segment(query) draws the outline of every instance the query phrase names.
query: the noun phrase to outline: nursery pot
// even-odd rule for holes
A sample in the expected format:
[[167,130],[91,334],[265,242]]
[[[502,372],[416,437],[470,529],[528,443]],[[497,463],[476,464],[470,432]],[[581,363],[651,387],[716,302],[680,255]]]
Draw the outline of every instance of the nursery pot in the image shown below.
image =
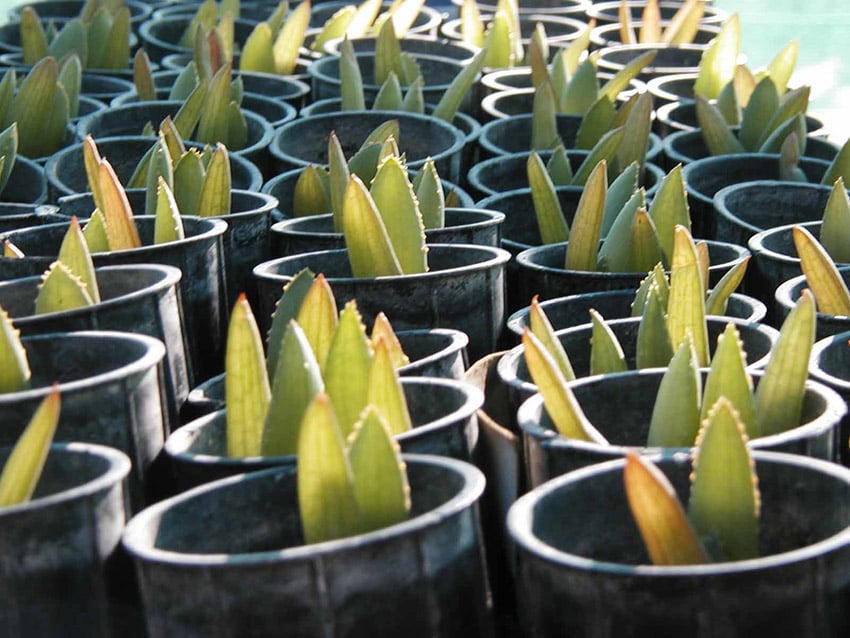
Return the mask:
[[[478,443],[478,426],[476,411],[483,405],[483,393],[477,388],[457,380],[415,377],[403,377],[402,384],[414,429],[395,437],[404,453],[432,454],[470,461]],[[227,476],[283,465],[296,465],[296,455],[281,456],[232,458],[227,456],[226,410],[222,409],[200,417],[172,433],[166,442],[165,450],[171,463],[177,489],[181,491]]]
[[[587,18],[596,20],[598,24],[620,23],[619,12],[622,1],[614,0],[607,0],[602,2],[593,2],[586,12]],[[722,9],[712,6],[710,2],[705,2],[704,14],[699,24],[718,24],[724,22],[728,17],[728,13]],[[658,3],[661,20],[671,20],[683,2],[662,0]],[[626,5],[630,13],[630,18],[632,22],[641,20],[644,9],[647,4],[647,0],[627,0]]]
[[[407,32],[408,35],[436,36],[438,27],[444,17],[439,8],[425,5],[420,7],[411,27]],[[338,11],[349,3],[343,0],[335,0],[323,1],[312,4],[310,15],[309,28],[320,28]],[[381,4],[381,11],[386,11],[390,9],[392,3],[387,1]]]
[[28,204],[0,202],[0,234],[12,230],[45,224],[62,222],[66,219],[58,214],[57,206],[45,204]]
[[355,153],[373,130],[388,120],[399,120],[398,151],[406,156],[408,168],[415,170],[421,168],[429,157],[433,159],[439,175],[456,183],[460,177],[461,157],[464,144],[464,136],[462,132],[447,122],[431,116],[397,111],[372,110],[368,112],[356,111],[319,114],[294,120],[277,129],[269,147],[274,174],[314,164],[327,165],[328,140],[330,133],[336,131],[345,156],[349,158]]
[[[455,39],[437,38],[430,36],[409,33],[399,40],[400,50],[418,58],[423,55],[446,58],[464,63],[470,62],[479,49],[469,44]],[[373,35],[350,39],[354,53],[372,53],[376,50],[377,42],[377,37]],[[342,42],[342,38],[333,38],[324,44],[324,54],[339,55]]]
[[44,167],[36,162],[23,156],[17,156],[8,180],[0,195],[0,199],[3,203],[42,204],[47,200],[47,185]]
[[[0,569],[0,590],[3,600],[0,615],[4,635],[12,637],[38,636],[43,637],[86,636],[105,638],[114,635],[110,617],[125,616],[132,612],[122,608],[124,579],[132,576],[116,568],[121,550],[119,545],[125,521],[125,480],[130,470],[130,461],[123,453],[108,447],[83,443],[57,444],[52,445],[32,500],[23,504],[5,507],[0,510],[0,548],[5,558]],[[0,450],[0,466],[9,458],[10,447]]]
[[716,221],[716,239],[746,246],[752,236],[764,230],[778,226],[821,220],[832,189],[827,185],[769,180],[758,180],[729,185],[719,190],[714,197],[714,213]]
[[[181,269],[183,276],[180,282],[180,300],[186,333],[189,359],[194,381],[203,380],[222,370],[224,343],[228,312],[221,239],[228,225],[219,219],[207,219],[183,216],[185,239],[152,246],[154,216],[135,216],[143,246],[136,249],[97,253],[92,256],[95,266],[103,266],[151,263],[170,265]],[[20,247],[27,257],[20,259],[0,259],[0,280],[39,275],[45,271],[56,257],[68,227],[68,222],[12,231],[0,238],[7,238]],[[89,195],[84,195],[63,201],[61,212],[71,215],[73,202]]]
[[[713,205],[713,197],[721,188],[733,184],[757,180],[776,180],[780,178],[778,154],[745,153],[741,154],[708,157],[697,160],[684,166],[682,174],[686,187],[693,226],[694,237],[714,238],[716,233],[716,224]],[[802,157],[799,166],[805,174],[809,182],[818,183],[826,172],[829,164],[824,160]]]
[[[589,309],[596,309],[606,320],[632,317],[632,305],[636,292],[633,288],[577,294],[540,301],[540,307],[545,313],[553,328],[557,331],[587,323],[589,319]],[[754,298],[740,293],[732,293],[728,300],[724,316],[740,319],[752,323],[760,322],[765,318],[767,311],[766,305]],[[529,314],[530,308],[527,306],[511,314],[507,321],[506,327],[518,337],[522,335],[524,329],[529,326]]]
[[654,103],[657,110],[673,102],[694,102],[694,92],[693,88],[698,74],[697,72],[687,72],[685,73],[675,73],[654,78],[647,83],[647,90],[652,94]]
[[656,58],[638,73],[637,78],[644,82],[648,82],[657,77],[671,74],[697,72],[700,60],[706,46],[697,44],[623,44],[598,49],[597,66],[599,70],[614,73],[621,71],[624,67],[635,59],[650,51],[656,51]]
[[[536,394],[522,404],[517,413],[517,419],[524,436],[526,468],[530,485],[535,487],[555,477],[589,465],[622,458],[630,450],[645,453],[661,453],[663,448],[647,448],[646,443],[654,403],[665,369],[651,369],[591,377],[570,382],[570,387],[589,420],[611,444],[603,445],[571,439],[558,434],[543,404],[542,395]],[[807,380],[802,417],[799,425],[783,433],[750,439],[748,444],[751,449],[792,453],[830,461],[838,459],[839,425],[847,413],[847,405],[835,391],[817,382]],[[757,388],[763,371],[749,371]],[[708,371],[702,370],[703,384]]]
[[[241,71],[234,72],[241,81],[244,89],[244,96],[252,95],[261,96],[279,102],[287,103],[297,109],[302,107],[309,96],[310,88],[306,83],[291,77],[269,73]],[[154,85],[158,92],[163,89],[171,90],[175,81],[180,74],[180,70],[163,69],[152,74]],[[127,93],[136,96],[135,86]]]
[[[806,275],[798,275],[780,284],[777,288],[775,294],[776,321],[781,324],[799,300],[803,290],[809,288]],[[816,338],[821,339],[850,330],[850,316],[828,314],[818,311],[816,325]],[[846,286],[850,279],[850,266],[845,266],[839,269],[839,274]]]
[[428,273],[372,278],[352,277],[346,250],[320,251],[276,259],[259,265],[253,271],[257,278],[260,301],[257,316],[261,331],[266,330],[275,304],[281,295],[282,287],[306,266],[316,273],[323,273],[333,291],[338,307],[354,298],[366,324],[370,326],[378,312],[384,311],[396,329],[443,327],[461,330],[469,336],[469,354],[473,361],[494,350],[504,324],[504,270],[510,254],[499,248],[459,244],[431,244],[428,256],[430,269]]
[[[333,232],[333,214],[324,214],[286,219],[271,225],[271,257],[279,257],[314,251],[345,248],[345,241],[343,233]],[[503,213],[471,208],[447,208],[445,212],[445,226],[441,228],[425,229],[425,235],[427,243],[458,244],[473,244],[497,247],[499,243],[501,224],[505,217]]]
[[[532,13],[539,14],[569,15],[579,19],[583,18],[585,13],[591,6],[591,0],[521,0],[517,2],[518,11],[520,15]],[[496,3],[489,2],[485,1],[476,3],[480,11],[490,13],[495,13],[498,7]],[[453,0],[452,4],[459,7],[462,3],[462,0]]]
[[[568,635],[620,636],[726,636],[732,638],[756,635],[841,636],[850,631],[850,609],[846,604],[850,582],[850,471],[834,464],[793,455],[756,451],[754,456],[761,494],[761,559],[692,566],[651,566],[626,501],[622,478],[623,460],[594,466],[562,476],[519,499],[508,514],[508,526],[517,550],[516,571],[521,623],[529,634],[541,638]],[[686,503],[691,462],[685,454],[657,460],[657,464],[673,484],[680,498]]]
[[[51,201],[57,201],[61,196],[90,192],[83,164],[82,142],[72,145],[53,155],[45,166],[48,183],[48,190]],[[109,161],[122,184],[126,184],[140,161],[153,145],[156,139],[139,135],[97,139],[96,143],[100,154]],[[263,178],[258,168],[248,160],[233,153],[229,153],[232,188],[258,191],[263,183]],[[187,141],[184,146],[202,149],[203,145]]]
[[[139,37],[144,48],[151,60],[158,63],[169,54],[186,52],[191,53],[191,49],[180,45],[180,39],[192,21],[193,15],[175,15],[149,19],[142,24],[139,29]],[[234,19],[234,43],[244,44],[251,33],[256,23],[245,19]],[[238,66],[234,61],[234,69]],[[270,6],[269,13],[274,9]]]
[[[809,376],[816,381],[830,387],[840,395],[846,404],[850,404],[850,331],[835,334],[821,339],[814,344],[809,363]],[[838,450],[841,461],[846,467],[850,462],[850,449],[847,444],[850,439],[850,418],[846,414],[841,424]]]
[[108,330],[144,334],[159,339],[166,347],[164,378],[169,407],[166,417],[165,434],[178,424],[178,413],[189,392],[191,376],[186,353],[183,319],[179,305],[178,288],[182,273],[171,265],[139,264],[131,266],[106,266],[95,269],[102,301],[92,305],[59,312],[35,314],[35,302],[42,277],[37,276],[0,282],[0,305],[8,314],[17,329],[25,336],[83,330]]
[[[587,25],[578,15],[560,15],[549,13],[540,13],[520,12],[518,16],[519,38],[524,51],[530,46],[531,39],[537,24],[541,24],[545,30],[547,44],[551,49],[564,48],[568,47],[572,41],[578,39]],[[459,17],[444,21],[440,27],[441,34],[449,38],[457,40],[462,40],[462,21]],[[488,25],[494,21],[494,13],[481,11],[481,20]]]
[[91,332],[54,333],[24,337],[23,341],[32,373],[31,389],[0,394],[0,445],[13,445],[42,400],[50,393],[52,384],[57,383],[62,399],[61,414],[54,440],[61,442],[79,441],[110,446],[127,454],[133,465],[128,484],[133,509],[139,509],[145,502],[144,490],[149,479],[149,469],[164,443],[164,419],[167,409],[162,383],[165,349],[161,342],[148,336],[127,333],[99,331]]
[[[590,43],[592,48],[599,48],[619,46],[627,43],[622,42],[620,23],[608,23],[597,26],[590,33]],[[706,47],[720,32],[720,24],[700,24],[690,44]],[[639,18],[631,23],[633,32],[638,32],[643,26],[643,21]],[[661,19],[660,26],[662,31],[671,25],[671,20]]]
[[[359,536],[304,546],[298,511],[295,467],[284,467],[232,477],[190,491],[152,506],[129,522],[122,541],[134,559],[141,582],[147,628],[150,638],[184,635],[243,634],[247,626],[256,637],[278,635],[283,627],[291,638],[316,638],[332,627],[336,638],[353,638],[367,635],[462,638],[493,635],[477,505],[484,488],[484,477],[474,466],[448,458],[406,455],[413,510],[408,521]],[[263,599],[275,604],[256,604]]]

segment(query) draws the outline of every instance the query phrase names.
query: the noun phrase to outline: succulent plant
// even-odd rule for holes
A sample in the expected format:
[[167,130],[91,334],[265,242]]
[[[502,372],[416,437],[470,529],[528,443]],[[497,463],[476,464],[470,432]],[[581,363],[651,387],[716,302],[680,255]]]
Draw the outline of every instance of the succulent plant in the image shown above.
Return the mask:
[[677,10],[666,27],[662,28],[660,10],[658,0],[647,0],[641,15],[641,25],[636,35],[631,20],[631,12],[626,0],[622,0],[619,10],[620,37],[623,44],[649,44],[653,43],[672,44],[685,44],[693,42],[704,14],[704,0],[685,0]]

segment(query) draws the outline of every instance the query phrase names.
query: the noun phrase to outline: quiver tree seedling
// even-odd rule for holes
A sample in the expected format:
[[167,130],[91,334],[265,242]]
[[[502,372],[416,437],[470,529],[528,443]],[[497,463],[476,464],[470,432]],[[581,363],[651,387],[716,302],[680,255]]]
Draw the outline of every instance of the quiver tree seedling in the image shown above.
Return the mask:
[[641,15],[641,26],[636,34],[631,19],[631,12],[626,0],[622,0],[618,13],[620,29],[620,36],[622,44],[651,44],[655,43],[676,45],[691,43],[697,34],[704,12],[704,0],[687,0],[681,4],[666,27],[662,27],[660,10],[658,0],[647,0]]

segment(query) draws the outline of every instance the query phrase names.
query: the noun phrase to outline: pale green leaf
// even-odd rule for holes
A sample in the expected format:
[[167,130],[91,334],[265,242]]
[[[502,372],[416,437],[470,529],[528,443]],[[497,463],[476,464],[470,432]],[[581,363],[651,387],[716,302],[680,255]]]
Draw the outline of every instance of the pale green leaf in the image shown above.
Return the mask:
[[590,313],[592,328],[590,364],[590,375],[613,373],[627,371],[627,366],[622,348],[613,332],[596,310],[591,308]]
[[464,99],[472,88],[479,74],[484,67],[486,51],[482,50],[478,52],[470,62],[462,68],[452,81],[435,108],[432,115],[445,121],[452,122]]
[[173,189],[174,178],[173,173],[173,168],[169,152],[163,136],[159,135],[149,158],[145,183],[145,214],[153,214],[157,210],[159,199],[159,182],[162,178],[168,186]]
[[218,142],[213,152],[206,171],[198,202],[198,214],[203,217],[221,217],[229,214],[231,206],[231,177],[230,162],[226,147]]
[[445,198],[442,183],[437,173],[435,164],[432,159],[428,158],[422,169],[418,172],[413,184],[420,211],[425,229],[443,228],[445,224]]
[[109,251],[108,239],[106,233],[104,215],[97,209],[95,209],[82,232],[89,250],[92,253],[105,252]]
[[647,271],[655,264],[663,259],[663,255],[654,223],[644,207],[639,207],[634,216],[629,247],[630,251],[628,271],[633,272]]
[[268,346],[266,360],[268,373],[272,379],[277,367],[277,363],[284,336],[290,321],[296,318],[305,297],[313,282],[314,275],[308,268],[304,268],[284,286],[282,294],[275,305],[275,309],[272,315],[272,323],[268,333],[266,341]]
[[782,49],[770,63],[767,68],[768,74],[772,79],[775,84],[780,95],[784,94],[787,89],[787,85],[793,73],[797,60],[799,47],[797,40],[792,40]]
[[355,14],[351,20],[346,30],[346,34],[348,38],[356,38],[365,36],[374,22],[378,15],[381,7],[381,0],[366,0],[358,6]]
[[645,207],[645,194],[642,188],[635,192],[618,213],[607,234],[599,250],[597,269],[612,272],[628,272],[631,262],[631,243],[635,217],[639,208]]
[[592,271],[596,269],[603,218],[605,210],[607,183],[607,164],[604,160],[599,162],[585,184],[576,211],[570,231],[565,258],[565,268],[569,270]]
[[54,261],[44,274],[41,281],[35,301],[35,314],[43,314],[74,309],[91,305],[94,303],[87,291],[84,282],[69,269],[66,265],[59,261]]
[[529,313],[529,324],[531,331],[552,358],[566,381],[573,381],[576,377],[568,356],[562,344],[555,334],[554,330],[547,316],[538,302],[538,298],[536,294],[531,302]]
[[333,130],[329,137],[328,148],[329,180],[329,195],[334,224],[334,232],[343,232],[343,204],[350,177],[349,167],[338,138]]
[[649,136],[652,123],[652,98],[649,92],[639,93],[636,100],[630,109],[629,114],[624,126],[624,133],[623,138],[617,149],[618,166],[626,166],[635,161],[641,168],[645,164],[647,151],[649,143]]
[[0,305],[0,394],[25,390],[30,386],[31,373],[27,355],[20,338],[20,331],[15,328],[7,312]]
[[662,377],[655,400],[648,433],[647,446],[681,448],[694,446],[700,425],[701,378],[695,352],[690,339],[686,338],[679,346],[672,357],[664,364],[667,368]]
[[588,112],[596,101],[598,96],[606,96],[613,103],[616,98],[604,93],[598,95],[598,86],[596,72],[596,67],[592,60],[589,58],[581,63],[562,94],[556,96],[558,111],[562,113],[583,115]]
[[173,165],[173,194],[178,207],[182,214],[194,216],[198,215],[200,194],[204,180],[205,171],[201,157],[197,150],[193,149],[183,154]]
[[732,293],[736,290],[743,280],[750,258],[749,254],[731,268],[730,268],[710,291],[705,303],[707,315],[724,315],[726,311],[727,302]]
[[728,323],[722,335],[718,336],[718,343],[713,356],[710,370],[707,376],[702,401],[700,420],[707,419],[710,410],[721,396],[729,400],[737,412],[748,437],[753,438],[757,437],[754,398],[751,379],[746,371],[746,356],[738,331],[733,323]]
[[532,151],[527,162],[527,171],[536,218],[542,241],[545,244],[567,241],[569,237],[569,227],[563,214],[558,197],[550,177],[537,153]]
[[276,72],[281,75],[288,75],[294,72],[297,63],[299,48],[303,45],[310,18],[311,4],[310,0],[302,0],[296,8],[287,17],[274,42],[273,47],[274,64]]
[[653,62],[657,54],[656,50],[647,52],[631,60],[619,71],[599,89],[599,94],[608,96],[612,101],[616,101],[619,94],[628,87],[630,81],[639,75],[639,74],[645,67]]
[[63,263],[84,285],[85,289],[93,303],[99,303],[101,299],[94,267],[88,247],[77,218],[73,216],[60,247],[57,259]]
[[708,100],[697,94],[695,97],[697,118],[704,142],[710,155],[719,155],[741,153],[745,151],[744,147],[729,127],[723,116],[714,105],[708,102]]
[[373,104],[371,109],[378,110],[403,110],[403,99],[401,87],[395,73],[391,71],[388,77],[386,78],[381,86]]
[[385,420],[391,434],[396,436],[412,429],[413,425],[402,385],[395,366],[393,362],[389,344],[382,337],[370,342],[374,349],[374,354],[369,374],[367,394],[367,404],[374,407]]
[[374,351],[375,346],[379,339],[383,339],[388,349],[393,366],[397,369],[411,362],[404,352],[400,342],[389,321],[384,312],[379,312],[375,318],[370,335],[370,345]]
[[668,303],[668,328],[674,348],[678,347],[688,334],[693,343],[699,365],[703,367],[708,365],[709,359],[707,329],[705,318],[704,287],[699,265],[696,246],[687,229],[677,226],[674,235],[674,245],[671,262],[670,287]]
[[160,176],[157,192],[157,200],[155,212],[154,239],[154,244],[159,244],[181,240],[185,238],[185,234],[181,214],[168,183]]
[[661,37],[661,42],[669,44],[684,44],[693,42],[698,32],[699,27],[704,14],[705,3],[701,0],[686,0],[679,8],[676,12],[668,25],[664,30]]
[[764,131],[779,106],[779,93],[771,77],[765,77],[755,87],[746,106],[743,111],[739,139],[744,148],[754,152],[758,147]]
[[575,149],[590,149],[610,130],[616,114],[615,108],[612,102],[607,96],[603,95],[590,107],[583,119],[576,135]]
[[261,22],[255,25],[251,33],[245,42],[240,57],[240,70],[252,72],[271,73],[276,73],[275,60],[273,49],[273,32],[268,22]]
[[321,30],[314,40],[311,46],[311,50],[317,52],[323,52],[325,44],[331,40],[343,37],[357,11],[356,7],[352,5],[346,5],[337,10],[324,24]]
[[632,162],[610,184],[606,193],[605,204],[605,211],[600,235],[605,238],[618,214],[635,193],[638,187],[638,163]]
[[563,146],[559,145],[552,151],[552,155],[546,165],[546,169],[552,181],[555,186],[569,185],[572,182],[573,176],[572,168],[569,159]]
[[803,226],[795,226],[793,230],[793,241],[800,260],[801,269],[806,276],[806,284],[814,296],[820,312],[827,315],[850,316],[850,292],[831,258],[822,245]]
[[609,165],[616,165],[616,157],[617,151],[625,135],[625,131],[623,127],[619,127],[612,130],[605,134],[596,144],[574,174],[572,184],[575,185],[581,185],[585,184],[590,174],[594,168],[601,160],[605,160]]
[[657,284],[653,283],[649,286],[642,310],[641,319],[638,330],[636,346],[636,365],[638,369],[657,367],[665,367],[669,365],[674,353],[666,323],[666,306],[664,297]]
[[547,150],[563,144],[560,138],[557,127],[557,113],[556,98],[549,82],[543,82],[535,92],[533,102],[531,146],[531,150]]
[[715,99],[726,84],[733,79],[740,50],[741,30],[738,14],[734,12],[723,24],[720,32],[712,41],[707,49],[703,52],[699,66],[698,75],[694,85],[694,94],[699,95],[707,99]]
[[679,163],[664,177],[658,190],[652,200],[649,211],[658,232],[659,243],[668,263],[673,253],[674,231],[676,226],[682,226],[690,230],[691,225],[690,214],[685,185],[682,175],[682,167]]
[[321,371],[324,372],[327,362],[327,358],[338,323],[338,311],[334,295],[324,275],[320,273],[315,279],[303,300],[297,314],[297,324],[302,327],[305,336],[312,349]]
[[311,164],[302,171],[297,180],[294,189],[292,215],[298,217],[322,214],[331,211],[330,196],[330,178],[328,172],[322,167]]
[[832,186],[832,191],[825,207],[820,235],[823,247],[834,261],[841,263],[850,262],[850,221],[850,202],[843,178],[839,177]]
[[31,6],[23,6],[20,15],[20,39],[22,51],[22,60],[25,65],[33,65],[40,60],[48,56],[48,44],[47,37],[35,9]]

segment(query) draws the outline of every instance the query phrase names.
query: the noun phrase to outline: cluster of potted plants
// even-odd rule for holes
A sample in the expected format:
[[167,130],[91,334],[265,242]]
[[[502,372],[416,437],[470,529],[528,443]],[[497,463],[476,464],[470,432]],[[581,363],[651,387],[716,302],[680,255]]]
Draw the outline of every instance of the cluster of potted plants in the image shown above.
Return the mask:
[[0,419],[6,467],[0,475],[3,623],[11,635],[212,635],[381,636],[740,635],[757,632],[836,637],[850,631],[850,269],[850,151],[823,137],[805,86],[793,86],[796,43],[782,47],[764,70],[740,65],[740,23],[703,0],[457,1],[455,6],[428,7],[422,0],[344,2],[45,0],[16,8],[0,31],[0,201]]

